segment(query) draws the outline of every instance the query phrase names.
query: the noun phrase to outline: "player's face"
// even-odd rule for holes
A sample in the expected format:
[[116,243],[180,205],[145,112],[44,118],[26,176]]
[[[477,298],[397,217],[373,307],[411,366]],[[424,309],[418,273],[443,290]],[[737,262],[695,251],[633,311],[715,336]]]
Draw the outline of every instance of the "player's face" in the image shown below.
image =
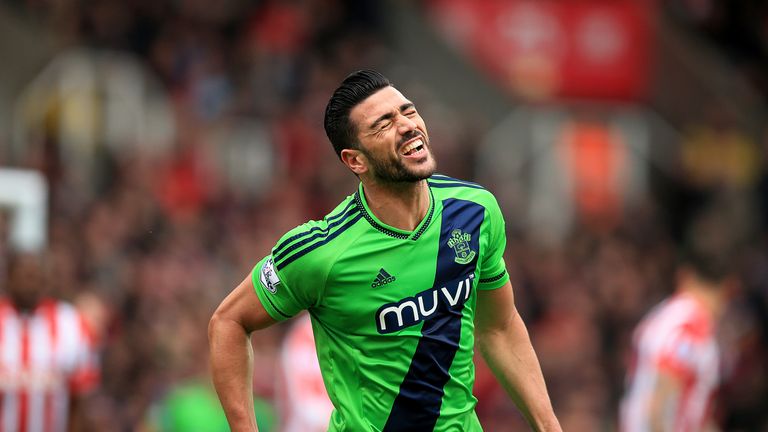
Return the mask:
[[365,157],[367,168],[374,177],[380,181],[393,182],[415,182],[429,177],[435,172],[436,162],[432,153],[427,131],[423,120],[412,103],[393,87],[386,87],[373,94],[350,111],[350,119],[357,129],[357,136],[361,152]]
[[40,261],[40,257],[33,255],[20,255],[11,261],[7,276],[8,279],[7,284],[8,294],[16,306],[24,310],[31,310],[36,306],[42,295],[45,282],[42,274],[43,268]]

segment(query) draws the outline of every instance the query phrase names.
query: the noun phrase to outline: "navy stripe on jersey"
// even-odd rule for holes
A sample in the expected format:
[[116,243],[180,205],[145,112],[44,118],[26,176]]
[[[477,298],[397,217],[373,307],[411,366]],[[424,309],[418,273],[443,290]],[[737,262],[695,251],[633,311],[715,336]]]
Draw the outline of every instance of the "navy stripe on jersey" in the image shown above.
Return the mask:
[[[402,382],[383,431],[432,431],[439,417],[444,393],[444,387],[450,378],[449,371],[459,346],[461,331],[462,312],[465,299],[451,306],[449,302],[439,302],[438,310],[423,323],[422,334],[411,362],[409,369]],[[455,199],[445,199],[443,203],[442,223],[436,272],[433,288],[440,290],[444,287],[454,286],[460,281],[472,278],[476,268],[479,254],[479,234],[485,211],[484,207],[474,202]],[[468,242],[469,249],[475,252],[474,258],[466,264],[457,263],[458,254],[446,244],[453,235],[455,229],[472,236]]]
[[434,179],[439,181],[434,181],[432,177],[428,180],[430,187],[442,188],[464,187],[485,190],[484,187],[473,183],[465,182],[459,180],[453,181],[447,181],[443,182],[442,179]]
[[[326,244],[353,225],[362,218],[362,214],[358,213],[357,214],[336,230],[328,235],[322,240],[312,244],[279,263],[274,262],[279,271],[283,269],[292,262],[319,247]],[[314,238],[319,234],[315,234]]]
[[487,278],[482,278],[478,281],[481,283],[488,283],[497,281],[501,279],[507,274],[506,269],[499,274],[495,276]]
[[[309,235],[314,232],[322,229],[319,225],[310,229],[296,234],[285,240],[275,247],[273,251],[273,255],[276,255],[280,253],[282,249],[289,245],[292,242],[298,239]],[[340,218],[345,219],[348,212],[353,205],[355,205],[354,200],[350,200],[346,207],[338,213],[330,216],[326,218],[326,222],[329,224]]]
[[293,244],[281,252],[276,254],[273,251],[273,258],[276,265],[292,252],[313,241],[321,237],[327,236],[332,229],[348,220],[348,219],[359,211],[355,208],[349,210],[344,216],[343,218],[339,219],[323,228],[316,227],[318,232],[311,236],[303,239]]
[[458,179],[443,175],[439,174],[433,174],[428,180],[444,181],[457,183],[461,183],[471,187],[473,186],[485,189],[484,187],[477,183],[464,180]]

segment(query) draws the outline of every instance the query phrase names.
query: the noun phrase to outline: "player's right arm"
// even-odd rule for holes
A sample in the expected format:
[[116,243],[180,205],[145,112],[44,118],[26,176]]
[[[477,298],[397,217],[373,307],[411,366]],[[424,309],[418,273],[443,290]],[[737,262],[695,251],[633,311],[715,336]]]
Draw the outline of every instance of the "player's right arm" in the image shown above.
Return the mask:
[[[267,327],[278,321],[289,319],[318,302],[331,261],[312,252],[325,243],[324,238],[333,226],[324,221],[312,221],[295,228],[284,235],[277,243],[270,254],[257,263],[250,274],[226,297],[214,313],[209,324],[210,360],[214,384],[232,432],[258,431],[253,410],[252,375],[253,350],[249,336],[253,331]],[[351,209],[351,205],[341,203],[337,209]]]
[[267,327],[276,322],[265,309],[255,291],[251,275],[248,275],[222,302],[214,313],[209,323],[208,332],[210,348],[210,360],[213,382],[231,428],[233,432],[258,431],[253,406],[252,379],[253,369],[253,354],[250,339],[251,332]]

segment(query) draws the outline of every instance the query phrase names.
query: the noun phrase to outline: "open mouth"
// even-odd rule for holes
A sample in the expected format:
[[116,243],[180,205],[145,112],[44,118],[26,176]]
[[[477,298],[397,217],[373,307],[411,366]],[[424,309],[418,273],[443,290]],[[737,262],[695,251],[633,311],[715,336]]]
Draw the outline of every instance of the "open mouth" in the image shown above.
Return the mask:
[[401,154],[404,156],[411,156],[421,154],[424,150],[424,143],[422,139],[416,139],[403,147],[401,150]]

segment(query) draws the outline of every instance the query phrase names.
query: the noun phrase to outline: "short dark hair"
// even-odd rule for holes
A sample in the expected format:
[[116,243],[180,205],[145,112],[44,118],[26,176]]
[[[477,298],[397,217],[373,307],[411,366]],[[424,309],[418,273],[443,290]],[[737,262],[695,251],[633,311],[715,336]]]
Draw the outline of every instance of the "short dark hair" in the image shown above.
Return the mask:
[[717,284],[734,275],[738,272],[737,266],[742,254],[744,230],[742,221],[732,211],[728,201],[717,196],[706,198],[707,203],[696,211],[689,222],[684,238],[681,257],[683,264],[694,271],[700,277],[709,282]]
[[342,150],[346,148],[356,148],[355,137],[357,132],[349,117],[350,111],[357,105],[382,88],[391,86],[390,81],[380,73],[372,70],[359,70],[347,76],[330,98],[325,110],[324,123],[325,132],[339,158]]

